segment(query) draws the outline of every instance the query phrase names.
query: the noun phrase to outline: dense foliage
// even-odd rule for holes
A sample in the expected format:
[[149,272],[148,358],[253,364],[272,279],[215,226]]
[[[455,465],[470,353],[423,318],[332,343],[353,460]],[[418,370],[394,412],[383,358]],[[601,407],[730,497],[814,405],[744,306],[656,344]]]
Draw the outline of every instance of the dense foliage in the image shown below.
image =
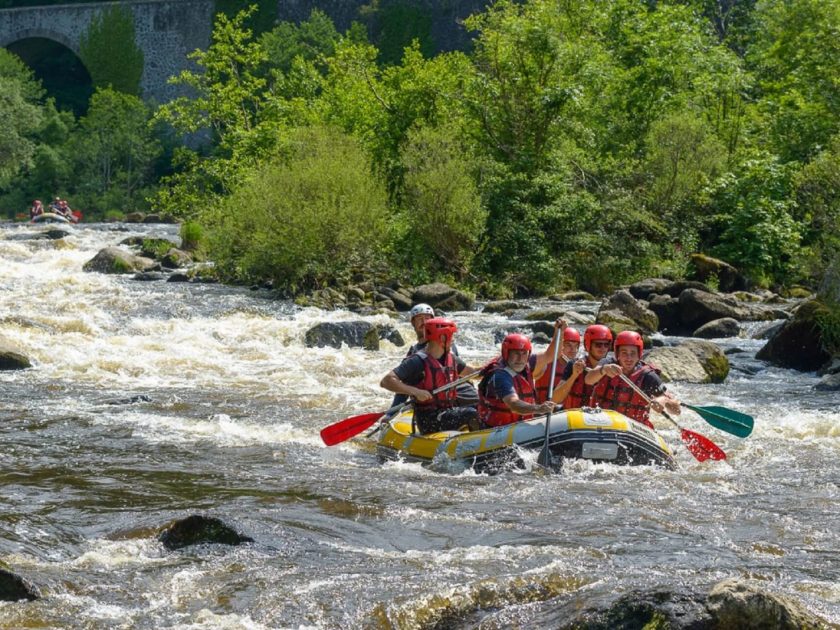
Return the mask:
[[[233,0],[217,18],[210,47],[192,57],[200,70],[174,78],[193,94],[159,108],[153,120],[192,142],[165,152],[171,166],[152,198],[155,209],[185,218],[227,275],[242,280],[271,279],[296,290],[340,280],[353,269],[387,267],[392,275],[412,281],[443,277],[493,294],[542,292],[570,285],[599,291],[646,275],[685,276],[691,252],[702,251],[733,263],[758,285],[818,284],[840,249],[840,0],[665,0],[499,1],[466,22],[474,37],[471,52],[431,53],[428,16],[413,3],[371,2],[363,13],[371,36],[358,23],[342,35],[320,11],[301,24],[282,23],[267,31],[254,7],[235,14]],[[83,167],[90,194],[104,200],[109,189],[131,198],[161,174],[159,135],[141,131],[139,104],[108,121],[100,106],[80,122],[54,110],[24,73],[0,59],[0,80],[9,84],[0,103],[0,120],[13,120],[14,148],[0,157],[0,191],[71,187],[67,173]],[[136,139],[132,164],[113,163],[120,176],[107,176],[111,146],[74,137],[113,125]],[[55,159],[56,148],[73,146],[72,166]],[[368,199],[367,217],[350,196]],[[301,142],[312,143],[311,151],[301,153]],[[210,140],[196,150],[196,136]],[[403,49],[407,35],[418,39]]]

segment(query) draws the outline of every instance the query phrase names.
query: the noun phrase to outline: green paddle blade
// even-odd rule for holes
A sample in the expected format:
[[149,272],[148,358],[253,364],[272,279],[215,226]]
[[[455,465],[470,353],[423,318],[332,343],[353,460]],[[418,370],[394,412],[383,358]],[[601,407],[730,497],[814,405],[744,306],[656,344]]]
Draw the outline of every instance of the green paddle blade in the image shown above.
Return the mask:
[[697,413],[712,426],[716,428],[742,438],[749,436],[753,430],[754,420],[752,416],[723,407],[717,406],[704,406],[702,407],[681,403],[682,406],[691,409]]

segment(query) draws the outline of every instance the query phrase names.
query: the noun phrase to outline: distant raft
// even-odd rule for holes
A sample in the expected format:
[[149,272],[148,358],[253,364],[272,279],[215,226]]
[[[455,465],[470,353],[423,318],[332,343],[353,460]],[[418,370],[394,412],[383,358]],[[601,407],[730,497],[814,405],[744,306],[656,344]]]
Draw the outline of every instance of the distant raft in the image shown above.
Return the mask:
[[[478,431],[446,431],[426,435],[412,434],[411,410],[390,420],[381,431],[377,446],[377,453],[381,460],[401,460],[420,463],[444,470],[468,468],[491,472],[515,464],[520,459],[517,455],[518,449],[541,451],[545,443],[545,416],[500,427]],[[657,465],[672,469],[677,465],[669,447],[657,432],[615,411],[585,408],[560,411],[551,414],[549,429],[549,448],[555,465],[560,465],[565,458],[584,459],[621,465]]]
[[58,223],[69,223],[72,221],[70,219],[62,215],[55,213],[48,212],[37,215],[31,219],[31,223],[47,223],[51,222]]

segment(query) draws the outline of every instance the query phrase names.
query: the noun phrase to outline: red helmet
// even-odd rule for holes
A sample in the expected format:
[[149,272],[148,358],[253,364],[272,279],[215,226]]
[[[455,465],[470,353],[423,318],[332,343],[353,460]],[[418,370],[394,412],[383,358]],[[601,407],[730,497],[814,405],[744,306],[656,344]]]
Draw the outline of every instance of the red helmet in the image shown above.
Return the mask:
[[427,341],[433,341],[445,346],[447,341],[451,341],[457,329],[456,324],[451,320],[440,317],[434,317],[427,320],[424,325],[425,337]]
[[607,326],[596,324],[587,327],[584,334],[584,346],[586,351],[589,351],[592,341],[601,340],[611,342],[613,338],[611,332]]
[[564,331],[562,340],[571,342],[580,343],[580,333],[575,329],[570,327],[566,327]]
[[644,343],[640,334],[634,331],[628,331],[624,331],[618,334],[615,340],[614,347],[614,351],[617,353],[619,346],[629,345],[636,346],[639,352],[639,356],[642,355],[644,348]]
[[511,333],[506,336],[502,342],[501,351],[502,359],[507,363],[509,352],[512,350],[525,350],[530,354],[532,347],[530,340],[525,335],[517,333]]

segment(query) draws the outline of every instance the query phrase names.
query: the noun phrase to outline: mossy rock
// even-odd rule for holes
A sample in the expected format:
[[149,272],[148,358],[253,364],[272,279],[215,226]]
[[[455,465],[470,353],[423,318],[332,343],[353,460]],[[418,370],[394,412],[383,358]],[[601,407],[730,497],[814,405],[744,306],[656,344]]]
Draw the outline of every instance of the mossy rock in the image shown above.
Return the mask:
[[157,260],[159,260],[165,256],[175,245],[172,241],[166,239],[156,238],[143,238],[140,245],[140,251],[142,255]]

